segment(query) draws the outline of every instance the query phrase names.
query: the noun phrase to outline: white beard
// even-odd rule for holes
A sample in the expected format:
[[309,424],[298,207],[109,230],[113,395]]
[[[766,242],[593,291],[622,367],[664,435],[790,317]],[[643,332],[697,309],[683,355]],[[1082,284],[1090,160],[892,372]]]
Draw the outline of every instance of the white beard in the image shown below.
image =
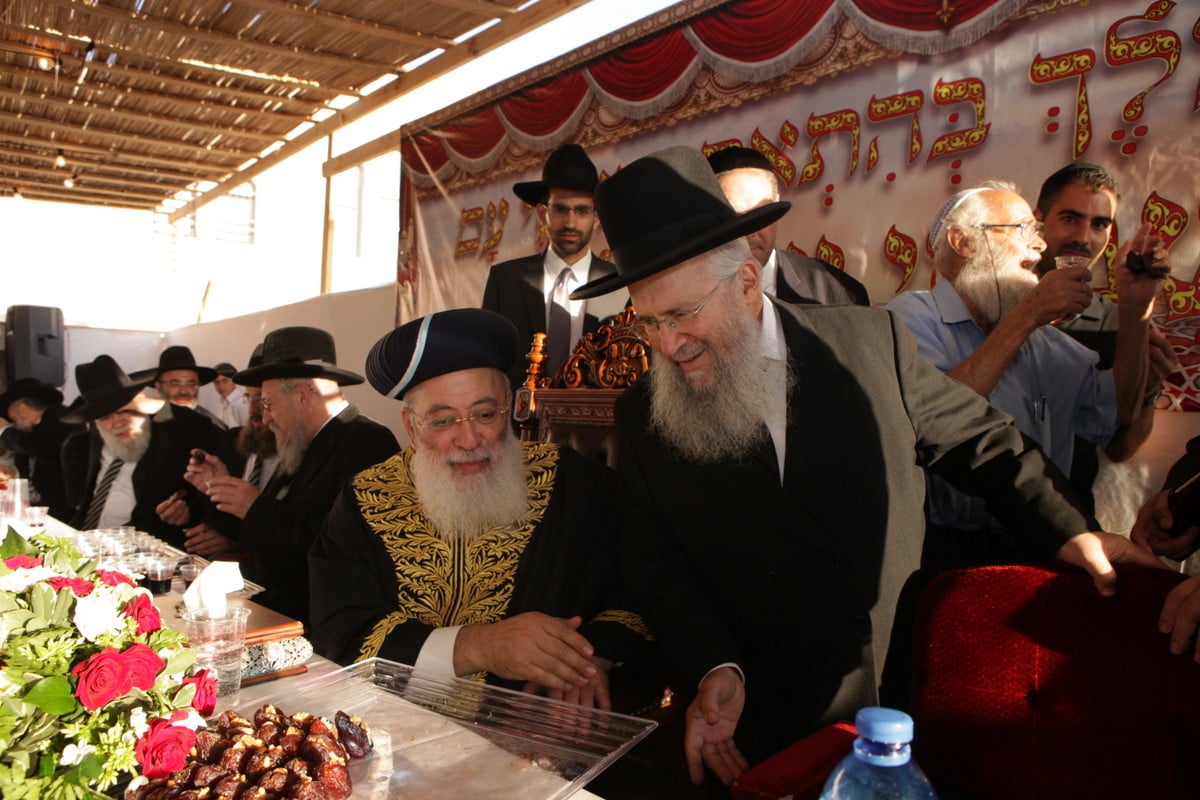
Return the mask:
[[131,438],[125,439],[119,438],[117,434],[96,426],[98,431],[106,447],[118,458],[127,463],[136,463],[143,457],[149,447],[151,436],[150,422],[147,418],[141,431],[135,433]]
[[[787,390],[794,378],[787,363],[768,358],[761,350],[758,320],[746,314],[735,314],[714,332],[727,343],[728,354],[719,354],[711,345],[708,351],[713,367],[713,379],[707,387],[693,387],[675,361],[656,353],[650,364],[650,421],[652,428],[690,460],[703,463],[737,459],[753,451],[768,434],[764,423],[772,394]],[[767,306],[762,313],[774,313]]]
[[1036,286],[1038,279],[1036,274],[1019,266],[993,269],[992,257],[987,253],[982,253],[963,265],[954,282],[954,287],[983,318],[994,325],[1016,306],[1024,296]]
[[417,448],[414,452],[411,465],[412,480],[425,514],[438,534],[446,539],[469,541],[490,528],[516,526],[526,521],[530,514],[524,453],[519,441],[509,434],[491,448],[479,447],[458,457],[464,460],[490,459],[489,467],[478,473],[467,475],[456,474],[431,448]]

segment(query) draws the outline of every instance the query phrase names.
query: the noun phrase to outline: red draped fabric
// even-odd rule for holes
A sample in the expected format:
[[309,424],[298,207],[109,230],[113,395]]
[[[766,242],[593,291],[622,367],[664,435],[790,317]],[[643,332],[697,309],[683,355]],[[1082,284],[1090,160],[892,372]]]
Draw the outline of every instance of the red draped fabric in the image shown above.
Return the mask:
[[588,94],[588,85],[580,71],[573,71],[504,99],[496,103],[501,113],[512,125],[529,135],[539,137],[548,135],[566,123]]
[[696,57],[696,52],[679,28],[645,41],[621,49],[610,56],[589,66],[588,72],[602,90],[615,97],[634,102],[648,100],[664,92],[683,75]]
[[467,159],[479,159],[491,152],[504,136],[505,132],[493,106],[488,106],[472,114],[461,117],[441,128],[441,133],[447,146]]
[[[497,108],[514,131],[549,148],[575,135],[564,127],[579,122],[584,104],[597,101],[584,75],[584,68],[598,90],[614,102],[650,103],[672,90],[699,58],[687,36],[694,36],[708,50],[702,58],[723,60],[726,71],[741,80],[757,81],[763,78],[728,71],[729,63],[760,65],[785,56],[808,37],[823,35],[821,23],[830,14],[853,14],[876,34],[891,38],[893,31],[912,31],[912,42],[888,40],[887,47],[928,53],[931,40],[938,47],[955,46],[952,36],[930,39],[930,33],[964,32],[965,40],[973,40],[1004,19],[1009,7],[1019,7],[1021,0],[957,0],[944,4],[915,0],[733,0],[683,25],[668,29],[620,49],[589,64],[505,97],[494,105],[470,113],[440,127],[436,133],[421,133],[403,140],[404,169],[414,176],[434,174],[451,163],[471,173],[493,168],[495,162],[486,158],[510,137]],[[998,18],[989,21],[987,11]]]
[[934,31],[969,21],[997,4],[997,0],[953,0],[945,10],[927,0],[853,0],[853,4],[861,11],[878,22],[912,31]]
[[777,57],[792,47],[807,34],[834,4],[834,0],[811,0],[807,2],[792,0],[743,0],[715,10],[709,15],[699,18],[692,23],[691,29],[704,44],[722,57],[745,62],[752,62]]

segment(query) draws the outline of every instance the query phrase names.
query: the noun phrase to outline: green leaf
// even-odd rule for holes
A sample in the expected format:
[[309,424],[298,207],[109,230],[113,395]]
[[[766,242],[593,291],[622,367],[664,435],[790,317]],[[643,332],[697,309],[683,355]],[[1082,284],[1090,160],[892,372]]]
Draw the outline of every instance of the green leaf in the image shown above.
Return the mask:
[[48,713],[56,716],[66,714],[75,709],[77,703],[76,698],[72,695],[70,682],[66,678],[59,676],[52,676],[43,679],[34,684],[26,694],[24,700]]
[[12,528],[8,527],[3,542],[0,542],[0,560],[23,554],[33,556],[37,555],[38,551]]

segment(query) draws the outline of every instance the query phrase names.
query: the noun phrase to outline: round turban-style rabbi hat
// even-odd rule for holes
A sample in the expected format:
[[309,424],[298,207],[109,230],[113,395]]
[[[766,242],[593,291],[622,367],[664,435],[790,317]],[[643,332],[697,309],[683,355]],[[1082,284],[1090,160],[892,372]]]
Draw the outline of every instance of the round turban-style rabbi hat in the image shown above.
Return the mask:
[[506,373],[520,353],[519,335],[514,325],[501,314],[477,308],[464,308],[436,312],[411,321],[388,333],[375,343],[367,355],[365,371],[368,382],[383,396],[400,400],[413,387],[429,379],[460,370],[479,368],[493,368]]

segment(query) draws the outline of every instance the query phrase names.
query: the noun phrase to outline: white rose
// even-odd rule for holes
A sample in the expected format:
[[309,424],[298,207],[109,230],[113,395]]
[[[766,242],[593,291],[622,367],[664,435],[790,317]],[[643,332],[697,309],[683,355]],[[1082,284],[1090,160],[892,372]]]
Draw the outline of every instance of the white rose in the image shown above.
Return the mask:
[[96,748],[87,742],[81,742],[77,744],[73,743],[69,744],[64,747],[61,757],[60,764],[64,766],[71,766],[79,763],[88,754],[95,751]]
[[94,643],[99,636],[108,633],[117,633],[124,625],[124,618],[112,602],[112,598],[101,592],[94,592],[86,597],[77,598],[73,621],[83,637]]
[[17,594],[21,593],[34,584],[56,575],[56,571],[44,566],[17,569],[7,575],[0,576],[0,591],[9,591]]

